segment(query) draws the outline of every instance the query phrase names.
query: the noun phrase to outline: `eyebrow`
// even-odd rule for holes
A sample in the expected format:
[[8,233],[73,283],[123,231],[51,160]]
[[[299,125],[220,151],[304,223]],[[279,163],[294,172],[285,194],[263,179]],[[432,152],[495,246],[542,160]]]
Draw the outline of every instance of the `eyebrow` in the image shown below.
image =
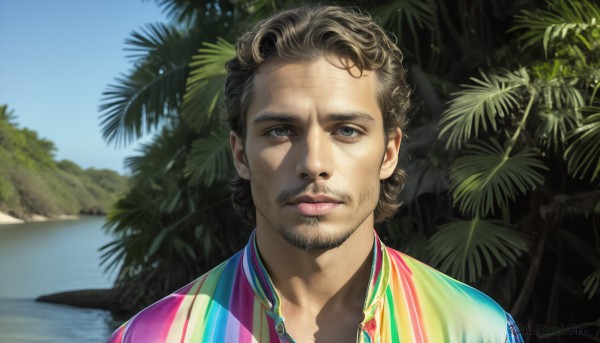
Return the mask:
[[293,114],[287,113],[278,113],[266,112],[257,116],[252,122],[254,124],[258,124],[266,122],[292,123],[299,121],[298,116]]
[[[299,122],[299,116],[294,114],[288,113],[280,113],[266,112],[257,116],[252,122],[254,124],[258,124],[266,122],[291,123]],[[347,113],[330,113],[325,115],[325,121],[341,122],[346,121],[356,121],[371,122],[376,120],[372,116],[366,113],[362,112],[351,112]]]
[[367,113],[361,112],[353,112],[349,113],[331,113],[326,115],[326,121],[357,121],[370,122],[376,120],[372,116]]

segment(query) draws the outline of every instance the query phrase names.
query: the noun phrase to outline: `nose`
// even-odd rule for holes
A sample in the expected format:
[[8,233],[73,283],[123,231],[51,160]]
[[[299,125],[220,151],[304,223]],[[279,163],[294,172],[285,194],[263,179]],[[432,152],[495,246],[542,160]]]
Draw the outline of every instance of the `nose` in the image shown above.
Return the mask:
[[301,179],[310,179],[314,180],[321,179],[327,180],[331,177],[333,172],[332,147],[327,134],[324,132],[309,132],[304,139],[298,143],[302,145],[298,149],[299,156],[297,166],[297,173]]

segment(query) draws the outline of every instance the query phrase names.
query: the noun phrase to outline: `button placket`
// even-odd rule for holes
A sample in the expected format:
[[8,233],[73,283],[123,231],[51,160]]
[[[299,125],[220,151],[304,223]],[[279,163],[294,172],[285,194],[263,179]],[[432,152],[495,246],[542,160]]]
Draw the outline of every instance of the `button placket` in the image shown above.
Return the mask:
[[275,324],[275,329],[278,335],[280,336],[284,336],[286,332],[285,325],[283,321],[283,318],[278,318],[277,322]]
[[274,327],[276,332],[279,337],[279,341],[282,343],[294,343],[296,342],[290,335],[287,331],[285,325],[285,321],[283,317],[277,317],[275,320]]

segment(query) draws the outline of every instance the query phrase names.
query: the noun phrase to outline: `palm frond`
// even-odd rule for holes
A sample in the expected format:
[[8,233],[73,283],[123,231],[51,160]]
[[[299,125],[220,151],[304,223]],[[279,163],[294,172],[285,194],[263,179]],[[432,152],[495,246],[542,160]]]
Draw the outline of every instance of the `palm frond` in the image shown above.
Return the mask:
[[565,152],[564,157],[567,162],[567,169],[569,173],[575,177],[583,179],[586,175],[591,174],[591,183],[598,178],[600,174],[600,107],[589,107],[582,110],[596,112],[584,119],[582,125],[571,132],[568,137],[571,142]]
[[182,112],[182,116],[192,128],[201,131],[214,121],[216,110],[219,106],[221,102],[226,76],[225,63],[235,56],[235,47],[224,39],[218,38],[217,44],[207,43],[203,43],[204,48],[200,49],[197,54],[193,57],[193,61],[190,65],[192,70],[187,81],[187,91],[184,97],[184,103]]
[[187,159],[184,174],[188,177],[191,185],[201,183],[208,187],[212,186],[216,182],[229,180],[233,170],[233,166],[230,148],[228,129],[223,126],[206,137],[199,138],[194,141],[191,151]]
[[142,144],[137,150],[138,154],[126,158],[125,165],[131,172],[134,177],[147,178],[153,175],[161,174],[165,175],[172,172],[176,173],[183,167],[185,159],[189,151],[190,142],[195,138],[196,134],[189,128],[179,121],[174,121],[170,125],[166,125],[153,137],[152,141]]
[[598,269],[586,278],[583,282],[584,287],[584,291],[583,292],[588,295],[588,299],[592,299],[596,294],[600,294],[600,269]]
[[567,138],[567,134],[578,125],[579,119],[578,112],[570,108],[565,108],[556,110],[544,109],[537,113],[538,117],[541,121],[541,125],[538,126],[535,135],[539,143],[545,146],[548,151],[553,151],[555,152],[562,151],[566,145]]
[[493,272],[495,264],[505,266],[512,265],[523,252],[527,250],[525,240],[519,233],[504,226],[503,222],[494,220],[485,220],[477,218],[471,220],[455,220],[443,225],[428,241],[428,249],[431,253],[432,265],[437,267],[442,271],[462,281],[474,282],[483,275],[484,265],[489,273]]
[[125,51],[131,52],[126,58],[134,60],[141,60],[144,62],[153,62],[158,66],[165,64],[172,60],[177,61],[182,59],[189,58],[189,56],[181,56],[179,49],[173,49],[174,45],[179,45],[177,42],[184,40],[186,33],[176,27],[167,25],[163,23],[145,24],[139,31],[133,31],[125,41],[126,46]]
[[116,79],[116,84],[109,85],[102,98],[100,108],[101,129],[104,139],[117,145],[127,144],[158,127],[169,116],[178,112],[185,89],[185,82],[188,71],[188,64],[191,57],[190,46],[195,39],[195,35],[182,32],[172,27],[157,24],[149,26],[141,33],[134,33],[127,43],[131,45],[131,50],[139,53],[132,56],[137,61],[135,67],[127,74]]
[[494,209],[507,206],[509,200],[514,200],[518,195],[523,194],[543,183],[543,178],[537,170],[547,170],[544,164],[537,159],[535,149],[524,149],[511,156],[507,156],[504,150],[495,139],[488,142],[482,142],[477,145],[470,145],[468,151],[462,156],[458,158],[450,168],[449,176],[450,180],[450,190],[454,198],[454,202],[463,212],[482,217],[490,213],[494,214]]
[[584,97],[581,93],[577,86],[579,79],[577,78],[566,79],[561,75],[556,75],[551,79],[540,82],[539,88],[539,92],[542,97],[543,104],[548,108],[553,109],[558,109],[568,107],[574,109],[576,109],[586,104]]
[[504,75],[488,74],[481,72],[481,79],[471,78],[475,85],[462,85],[463,89],[452,94],[454,98],[450,101],[448,109],[443,113],[440,123],[441,130],[439,136],[448,135],[446,147],[453,146],[460,148],[462,144],[477,136],[481,130],[487,133],[489,125],[493,131],[497,131],[497,120],[509,116],[520,103],[518,89],[530,81],[524,69],[516,73],[505,73]]
[[537,45],[541,43],[547,55],[551,43],[564,41],[567,36],[571,36],[575,39],[570,42],[578,41],[591,50],[592,46],[587,38],[581,33],[599,27],[600,9],[596,4],[585,0],[572,1],[560,0],[547,1],[549,10],[543,10],[539,9],[534,11],[523,10],[521,15],[515,17],[516,26],[510,30],[522,30],[523,32],[518,39],[522,44],[521,48],[524,49]]
[[185,72],[181,70],[173,70],[166,74],[160,75],[145,66],[140,66],[133,74],[124,75],[116,80],[118,84],[108,86],[108,90],[103,93],[103,103],[100,107],[100,111],[105,113],[100,114],[102,135],[105,140],[118,146],[126,145],[159,127],[163,120],[177,109],[177,99],[178,91],[169,90],[165,89],[172,85],[170,81],[172,76],[181,80],[185,80]]
[[208,19],[219,17],[219,19],[224,20],[227,13],[233,9],[233,3],[226,1],[178,0],[155,0],[157,4],[161,7],[168,17],[180,23],[194,25],[194,23],[204,22]]
[[381,25],[391,32],[403,32],[405,24],[409,28],[414,40],[417,40],[419,29],[427,28],[431,32],[436,19],[435,10],[435,5],[432,1],[412,0],[407,1],[396,1],[388,3],[376,8],[372,11],[373,17],[381,19]]
[[[130,266],[133,265],[140,265],[144,263],[147,250],[150,241],[146,239],[141,228],[150,228],[154,234],[160,233],[162,227],[157,224],[158,215],[152,208],[156,202],[156,199],[152,199],[148,194],[140,189],[133,187],[125,196],[119,200],[112,210],[109,212],[104,229],[110,232],[118,238],[101,248],[101,265],[105,266],[106,271],[112,270],[120,265]],[[153,237],[153,235],[148,235],[148,237]]]

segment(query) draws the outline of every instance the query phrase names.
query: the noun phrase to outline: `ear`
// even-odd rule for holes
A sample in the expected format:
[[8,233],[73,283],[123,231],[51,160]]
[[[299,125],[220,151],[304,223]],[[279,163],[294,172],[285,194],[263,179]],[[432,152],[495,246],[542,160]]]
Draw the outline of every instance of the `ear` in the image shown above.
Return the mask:
[[398,162],[398,156],[400,148],[402,137],[402,132],[399,127],[394,132],[388,136],[388,142],[386,147],[385,152],[381,166],[380,173],[380,180],[386,179],[392,175],[395,169]]
[[250,178],[250,170],[246,159],[243,140],[232,130],[230,133],[230,142],[233,158],[234,166],[239,176],[244,179],[249,180]]

